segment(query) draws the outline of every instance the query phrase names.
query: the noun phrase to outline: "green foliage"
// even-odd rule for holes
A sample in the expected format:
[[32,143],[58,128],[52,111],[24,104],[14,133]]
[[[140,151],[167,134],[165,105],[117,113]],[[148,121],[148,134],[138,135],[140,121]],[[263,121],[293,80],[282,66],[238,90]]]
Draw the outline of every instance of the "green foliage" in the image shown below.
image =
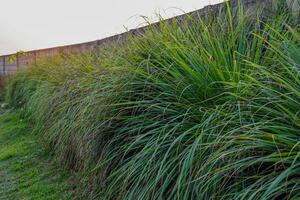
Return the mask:
[[80,55],[65,55],[49,60],[42,60],[24,72],[19,73],[11,82],[8,91],[7,100],[13,106],[23,108],[26,116],[35,122],[37,133],[42,133],[45,144],[65,167],[85,172],[90,183],[86,195],[104,199],[300,199],[299,165],[300,95],[300,68],[299,25],[284,4],[280,4],[276,9],[264,14],[247,12],[241,7],[233,13],[229,10],[203,22],[199,16],[191,16],[180,22],[180,27],[177,22],[170,23],[161,22],[160,28],[150,27],[144,36],[133,37],[128,44],[108,51],[103,51],[99,57],[91,53]]
[[17,61],[18,57],[22,56],[26,56],[26,52],[22,51],[18,51],[18,52],[10,56],[9,55],[8,61],[9,63],[13,63]]

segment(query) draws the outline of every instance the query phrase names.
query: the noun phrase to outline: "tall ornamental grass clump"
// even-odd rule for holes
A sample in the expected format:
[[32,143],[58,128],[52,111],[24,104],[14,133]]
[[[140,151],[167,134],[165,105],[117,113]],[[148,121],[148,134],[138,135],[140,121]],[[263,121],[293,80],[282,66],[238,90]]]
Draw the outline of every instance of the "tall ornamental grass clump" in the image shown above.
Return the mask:
[[234,11],[227,5],[228,9],[217,16],[202,21],[200,16],[188,16],[181,22],[161,22],[160,27],[150,26],[144,35],[131,38],[129,42],[121,47],[102,52],[100,57],[90,53],[71,56],[62,56],[50,61],[41,61],[27,70],[18,74],[12,79],[8,88],[7,99],[11,105],[24,109],[24,115],[35,123],[37,132],[42,134],[46,145],[66,167],[84,172],[93,185],[88,190],[92,197],[102,199],[300,199],[300,193],[300,145],[300,34],[298,21],[282,1],[273,9],[263,9],[254,13],[240,7]]
[[115,70],[115,67],[95,66],[99,59],[93,54],[89,52],[79,55],[62,55],[52,58],[41,59],[27,70],[19,73],[9,82],[7,93],[7,101],[14,107],[24,109],[23,116],[33,120],[35,132],[42,135],[42,138],[47,148],[51,150],[64,166],[76,170],[82,169],[83,170],[96,161],[97,157],[102,150],[101,142],[106,141],[105,137],[110,137],[110,130],[113,126],[113,120],[109,120],[116,114],[112,105],[115,99],[122,98],[118,92],[122,86],[117,82],[123,78],[123,69]]

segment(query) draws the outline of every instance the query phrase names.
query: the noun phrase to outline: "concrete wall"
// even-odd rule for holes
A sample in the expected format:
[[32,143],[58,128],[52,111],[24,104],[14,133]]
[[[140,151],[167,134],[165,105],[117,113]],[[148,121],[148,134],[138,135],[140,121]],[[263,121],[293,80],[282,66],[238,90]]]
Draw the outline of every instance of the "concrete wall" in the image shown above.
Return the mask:
[[[115,43],[120,43],[125,42],[129,34],[137,35],[142,34],[147,30],[148,26],[134,29],[127,32],[99,40],[83,43],[70,45],[51,48],[29,51],[22,55],[15,54],[7,55],[0,56],[0,75],[7,75],[12,74],[19,70],[26,68],[27,65],[36,61],[36,59],[43,57],[49,57],[57,55],[62,52],[67,53],[78,53],[83,52],[89,50],[93,50],[97,51],[104,47],[108,44]],[[220,12],[222,9],[226,9],[225,3],[215,5],[207,6],[205,8],[186,14],[189,15],[198,15],[206,18],[210,15]],[[265,4],[274,1],[272,0],[232,0],[229,2],[233,5],[233,9],[236,9],[238,3],[242,3],[245,7],[249,8],[261,3]],[[179,23],[184,19],[186,15],[182,15],[166,20],[167,21],[175,20]],[[13,62],[8,62],[13,55],[15,58]],[[154,23],[153,26],[158,26],[160,23]]]

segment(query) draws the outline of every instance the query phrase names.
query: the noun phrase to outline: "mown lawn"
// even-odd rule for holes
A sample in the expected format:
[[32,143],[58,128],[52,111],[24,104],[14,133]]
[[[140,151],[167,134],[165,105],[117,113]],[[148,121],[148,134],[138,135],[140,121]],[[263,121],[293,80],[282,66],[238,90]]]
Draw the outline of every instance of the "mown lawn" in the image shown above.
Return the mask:
[[68,173],[59,168],[59,166],[52,162],[49,162],[49,157],[41,147],[37,141],[38,135],[33,133],[28,123],[23,121],[18,113],[8,112],[0,115],[0,200],[12,199],[16,200],[21,199],[33,199],[31,200],[46,199],[72,199],[73,189],[73,182]]

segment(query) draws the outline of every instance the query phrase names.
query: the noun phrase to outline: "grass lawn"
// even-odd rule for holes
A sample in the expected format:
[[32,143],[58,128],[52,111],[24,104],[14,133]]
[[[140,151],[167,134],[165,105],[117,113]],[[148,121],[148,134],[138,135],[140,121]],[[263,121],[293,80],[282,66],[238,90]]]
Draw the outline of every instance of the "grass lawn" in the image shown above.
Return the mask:
[[16,200],[21,199],[33,199],[31,200],[46,199],[71,199],[73,192],[72,181],[68,173],[64,171],[52,162],[49,162],[49,157],[41,147],[37,141],[38,137],[36,134],[32,134],[32,131],[28,123],[23,121],[18,113],[10,112],[12,113],[5,113],[0,115],[0,200],[12,199]]

